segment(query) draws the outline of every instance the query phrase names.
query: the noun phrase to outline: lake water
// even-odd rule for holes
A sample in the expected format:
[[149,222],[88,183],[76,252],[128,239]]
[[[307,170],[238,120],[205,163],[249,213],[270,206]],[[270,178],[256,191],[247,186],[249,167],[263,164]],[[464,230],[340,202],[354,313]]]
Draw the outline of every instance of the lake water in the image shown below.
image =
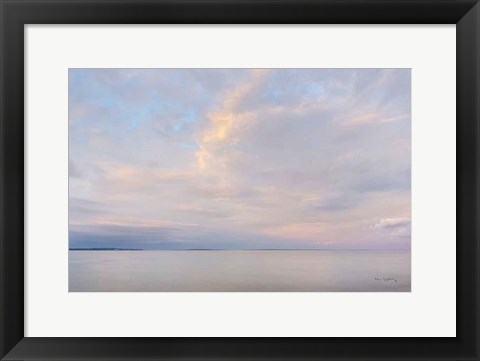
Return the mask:
[[411,272],[410,251],[324,250],[315,251],[251,250],[247,251],[69,251],[69,292],[76,292],[409,292],[411,288]]

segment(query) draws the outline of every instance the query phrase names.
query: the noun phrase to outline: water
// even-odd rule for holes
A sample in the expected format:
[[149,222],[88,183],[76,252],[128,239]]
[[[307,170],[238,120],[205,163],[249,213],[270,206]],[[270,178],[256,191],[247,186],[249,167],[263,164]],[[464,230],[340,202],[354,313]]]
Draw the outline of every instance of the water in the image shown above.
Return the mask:
[[377,251],[357,250],[353,251],[333,250],[279,251],[252,250],[248,251],[69,251],[69,292],[76,292],[270,292],[409,292],[411,287],[410,251]]

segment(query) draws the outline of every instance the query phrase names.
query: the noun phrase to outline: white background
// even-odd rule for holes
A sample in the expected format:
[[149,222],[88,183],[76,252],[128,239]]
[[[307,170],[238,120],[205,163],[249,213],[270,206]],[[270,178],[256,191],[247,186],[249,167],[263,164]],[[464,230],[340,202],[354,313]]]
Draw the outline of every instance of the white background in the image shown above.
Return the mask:
[[[35,26],[26,27],[26,260],[25,336],[289,336],[353,337],[372,336],[386,337],[405,336],[455,336],[455,220],[456,210],[455,75],[455,26],[142,26]],[[68,293],[68,67],[201,67],[348,68],[376,67],[383,68],[412,68],[413,133],[412,186],[412,293]]]

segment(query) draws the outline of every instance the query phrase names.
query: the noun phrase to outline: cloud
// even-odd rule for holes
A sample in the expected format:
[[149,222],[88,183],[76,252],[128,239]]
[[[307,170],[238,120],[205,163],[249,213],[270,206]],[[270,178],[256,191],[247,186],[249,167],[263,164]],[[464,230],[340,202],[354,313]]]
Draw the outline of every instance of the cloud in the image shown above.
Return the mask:
[[411,233],[411,222],[410,218],[406,217],[402,217],[398,218],[387,218],[379,219],[381,220],[372,227],[382,231],[390,235],[400,237],[410,237]]
[[269,71],[264,69],[256,69],[252,70],[247,82],[242,84],[227,92],[220,101],[221,105],[219,110],[213,113],[208,113],[208,118],[211,124],[203,135],[199,145],[200,149],[197,153],[198,165],[200,169],[206,169],[210,164],[223,165],[226,161],[224,158],[227,148],[237,143],[242,133],[248,125],[255,121],[253,113],[241,110],[252,97],[256,91],[266,79]]
[[71,70],[69,74],[70,202],[70,224],[80,226],[71,236],[78,242],[115,242],[115,237],[127,244],[138,242],[153,247],[213,246],[218,247],[269,247],[277,243],[283,247],[344,248],[407,248],[410,242],[408,227],[381,225],[383,219],[400,219],[411,211],[411,140],[410,69],[91,69]]
[[86,223],[96,222],[97,217],[105,215],[109,212],[108,207],[101,203],[91,200],[78,198],[71,196],[69,198],[69,224]]
[[81,178],[82,175],[76,164],[69,158],[68,168],[69,172],[69,177],[76,178]]
[[360,205],[361,201],[360,197],[358,195],[351,193],[353,194],[347,194],[329,195],[325,197],[321,198],[315,198],[309,200],[309,206],[319,210],[328,211],[343,211],[351,209],[356,207]]
[[[70,248],[113,247],[152,249],[249,249],[253,248],[272,249],[288,249],[293,247],[291,242],[267,235],[255,234],[244,231],[235,231],[221,230],[193,225],[184,225],[171,222],[161,225],[151,224],[147,226],[140,224],[136,225],[126,224],[107,223],[71,226],[69,231],[70,243]],[[310,247],[309,242],[301,241],[296,243],[296,248],[305,249]]]

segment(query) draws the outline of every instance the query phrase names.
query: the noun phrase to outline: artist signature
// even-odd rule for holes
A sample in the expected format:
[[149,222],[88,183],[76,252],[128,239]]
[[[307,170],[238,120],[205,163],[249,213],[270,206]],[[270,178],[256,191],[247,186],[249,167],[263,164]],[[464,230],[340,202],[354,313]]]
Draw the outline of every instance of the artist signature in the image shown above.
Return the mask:
[[397,278],[387,277],[375,277],[375,281],[389,282],[393,282],[397,283],[398,281],[398,279]]

